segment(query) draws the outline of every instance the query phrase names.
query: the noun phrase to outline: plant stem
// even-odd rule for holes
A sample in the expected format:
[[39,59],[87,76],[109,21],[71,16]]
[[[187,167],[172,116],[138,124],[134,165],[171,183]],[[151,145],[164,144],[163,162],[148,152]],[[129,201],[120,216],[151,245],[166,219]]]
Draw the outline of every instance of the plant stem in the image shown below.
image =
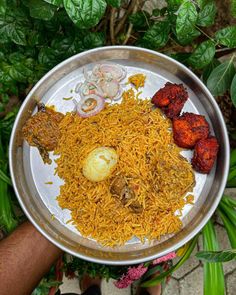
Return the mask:
[[116,43],[114,29],[114,25],[115,15],[117,11],[115,7],[114,9],[113,6],[111,10],[110,25],[110,36],[112,45],[115,45]]
[[129,5],[127,10],[123,16],[119,21],[115,30],[115,36],[120,32],[124,25],[128,17],[133,10],[134,7],[137,1],[138,0],[131,0],[130,4]]
[[[128,41],[132,32],[133,26],[134,25],[130,23],[128,28],[126,36],[122,44],[125,45]],[[132,14],[136,13],[139,5],[139,0],[137,0],[137,1],[133,9]]]

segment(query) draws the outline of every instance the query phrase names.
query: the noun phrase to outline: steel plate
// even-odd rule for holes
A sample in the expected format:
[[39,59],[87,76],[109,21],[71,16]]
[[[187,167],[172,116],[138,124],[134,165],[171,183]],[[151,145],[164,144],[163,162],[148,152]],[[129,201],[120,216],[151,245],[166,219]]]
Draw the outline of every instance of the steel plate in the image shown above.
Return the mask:
[[[200,231],[216,209],[224,189],[226,182],[229,164],[229,144],[224,120],[216,102],[202,82],[187,68],[173,59],[159,53],[135,47],[114,46],[91,50],[74,56],[66,60],[47,73],[35,86],[27,96],[18,114],[12,133],[10,144],[10,167],[13,184],[21,206],[28,217],[41,233],[60,248],[78,257],[92,261],[109,264],[131,264],[150,260],[161,256],[180,247]],[[166,235],[159,241],[147,241],[143,244],[135,237],[123,246],[112,248],[100,246],[95,240],[82,237],[74,226],[67,222],[70,218],[70,211],[61,209],[58,205],[56,199],[59,193],[60,185],[64,183],[58,176],[54,175],[55,163],[51,165],[44,165],[37,149],[30,147],[22,140],[21,130],[27,120],[35,110],[36,102],[40,100],[48,105],[55,105],[56,110],[65,113],[73,110],[74,106],[72,100],[63,100],[64,97],[79,97],[74,91],[77,82],[84,81],[83,68],[91,68],[96,62],[112,61],[126,67],[129,75],[135,73],[144,73],[148,77],[141,97],[150,97],[168,81],[176,83],[183,83],[189,94],[189,98],[183,110],[205,115],[211,126],[211,133],[217,137],[220,143],[220,149],[217,163],[209,175],[195,173],[196,184],[194,188],[195,204],[185,206],[182,219],[183,223],[183,229],[175,235]],[[182,152],[186,158],[190,159],[192,154],[190,150]],[[53,185],[47,185],[46,182],[53,182]]]

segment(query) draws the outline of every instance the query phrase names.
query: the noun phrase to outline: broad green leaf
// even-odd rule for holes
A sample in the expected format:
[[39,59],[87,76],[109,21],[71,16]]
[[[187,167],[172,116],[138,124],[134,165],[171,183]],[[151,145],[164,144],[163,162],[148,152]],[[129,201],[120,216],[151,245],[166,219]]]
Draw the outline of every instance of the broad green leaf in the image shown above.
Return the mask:
[[53,17],[56,10],[57,9],[56,6],[52,5],[48,3],[43,0],[23,0],[24,5],[25,5],[29,8],[30,12],[30,16],[34,18],[45,20],[49,20]]
[[234,166],[232,170],[231,168],[230,170],[227,181],[231,181],[236,178],[236,169]]
[[191,55],[188,61],[191,66],[197,69],[199,69],[203,68],[209,64],[212,60],[215,54],[215,47],[214,43],[210,40],[208,40],[203,42],[195,49],[195,50]]
[[182,4],[181,5],[178,11],[178,13],[176,21],[176,32],[178,40],[182,45],[185,45],[189,43],[195,38],[200,35],[200,33],[195,27],[197,21],[198,15],[195,4],[189,0],[187,1],[186,1]]
[[33,76],[34,61],[30,58],[26,58],[24,57],[20,58],[21,54],[19,55],[17,54],[13,56],[10,56],[10,60],[7,64],[6,62],[1,63],[0,68],[1,72],[0,74],[0,78],[1,82],[15,81],[24,83],[28,82],[29,77]]
[[230,11],[231,9],[231,14],[235,19],[236,17],[236,0],[231,0],[231,4]]
[[43,44],[45,43],[45,39],[44,39],[42,34],[39,31],[33,30],[29,32],[27,38],[27,42],[30,47],[34,47],[34,49],[36,45]]
[[29,23],[27,18],[25,14],[21,9],[17,9],[11,8],[9,7],[4,15],[0,14],[0,43],[5,43],[11,41],[19,45],[27,45],[26,36],[29,29]]
[[236,47],[236,26],[229,26],[227,27],[222,29],[216,32],[215,37],[218,43],[222,45],[226,46],[230,48],[232,48]]
[[214,58],[204,69],[202,75],[201,80],[202,78],[202,80],[206,85],[207,81],[207,80],[214,68],[216,68],[219,64],[220,66],[220,62],[219,60]]
[[197,25],[204,27],[206,27],[214,24],[214,23],[216,12],[217,11],[215,2],[210,2],[205,5],[199,13],[198,16]]
[[7,0],[0,0],[0,15],[4,15],[6,11],[7,6],[6,1]]
[[170,27],[168,22],[162,21],[164,22],[160,22],[156,23],[146,31],[143,37],[142,42],[144,46],[148,48],[157,49],[162,47],[165,46],[168,41],[169,37]]
[[166,0],[168,6],[167,7],[168,10],[176,11],[184,1],[185,0]]
[[203,7],[210,3],[214,2],[216,0],[196,0],[196,2],[200,9],[201,9],[205,8]]
[[[218,263],[212,263],[204,262],[203,268],[204,270],[204,295],[224,295],[225,293],[225,284],[222,263],[216,262]],[[202,230],[203,238],[203,247],[204,251],[218,251],[219,249],[218,242],[216,236],[216,235],[213,224],[212,225],[211,219]]]
[[98,23],[104,14],[106,9],[107,4],[105,0],[85,0],[87,1],[81,0],[64,0],[64,6],[69,16],[74,23],[81,29],[85,29],[90,28],[98,24]]
[[198,252],[195,256],[199,259],[200,259],[206,262],[226,262],[231,260],[236,259],[236,249],[230,249],[232,250],[214,251],[202,251]]
[[170,54],[171,57],[180,62],[184,64],[187,64],[189,58],[191,54],[189,53],[182,52],[178,53]]
[[57,52],[52,48],[48,47],[45,47],[41,49],[39,53],[38,58],[39,63],[44,65],[46,69],[50,69],[56,65],[57,63],[61,61],[61,54],[58,58]]
[[108,4],[114,7],[119,8],[121,5],[121,1],[123,0],[106,0],[107,4]]
[[148,20],[150,17],[149,13],[145,11],[138,11],[138,12],[131,15],[130,14],[129,21],[133,24],[134,28],[138,29],[147,28],[148,26]]
[[221,64],[214,69],[213,70],[207,80],[207,86],[211,93],[215,96],[223,95],[230,87],[233,77],[235,74],[235,68],[231,59],[230,61],[227,61]]
[[[81,38],[70,36],[66,37],[62,36],[57,36],[52,40],[51,44],[51,48],[46,50],[45,52],[46,56],[43,55],[45,59],[48,53],[49,54],[49,58],[52,54],[54,59],[59,61],[59,56],[61,60],[69,57],[84,50],[83,42],[82,41],[82,36]],[[55,52],[51,52],[51,49],[55,50],[53,51]]]
[[83,40],[83,44],[85,49],[91,49],[96,47],[100,47],[105,45],[105,37],[103,33],[99,32],[88,32],[88,34],[86,34]]
[[[236,164],[236,147],[235,149],[231,149],[230,158],[230,169],[234,167],[232,166],[235,166]],[[233,84],[233,80],[231,86],[231,88]],[[235,79],[235,75],[233,79],[234,80]]]
[[43,0],[48,3],[56,6],[61,7],[63,6],[63,0]]

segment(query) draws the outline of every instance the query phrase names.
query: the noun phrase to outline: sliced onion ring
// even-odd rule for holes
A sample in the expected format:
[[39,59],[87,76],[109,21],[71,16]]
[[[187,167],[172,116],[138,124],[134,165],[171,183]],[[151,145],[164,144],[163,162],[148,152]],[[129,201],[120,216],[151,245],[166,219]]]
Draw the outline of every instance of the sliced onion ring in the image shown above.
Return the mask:
[[125,68],[122,66],[117,64],[109,63],[103,63],[105,64],[101,64],[97,65],[93,68],[91,76],[92,80],[96,79],[96,76],[98,80],[99,79],[104,78],[108,80],[115,80],[120,81],[124,79],[127,73]]
[[104,107],[105,106],[104,99],[97,95],[93,94],[92,93],[91,95],[81,98],[79,102],[78,102],[74,100],[73,101],[76,105],[76,110],[78,115],[81,117],[85,118],[93,116],[100,112]]
[[99,86],[95,83],[90,81],[85,81],[83,84],[82,82],[79,89],[79,93],[81,97],[85,97],[92,94],[100,96],[103,96],[103,93]]
[[108,81],[104,79],[100,79],[98,83],[99,87],[102,91],[103,95],[104,98],[108,98],[112,99],[117,96],[117,95],[119,91],[120,87],[118,82],[114,80]]

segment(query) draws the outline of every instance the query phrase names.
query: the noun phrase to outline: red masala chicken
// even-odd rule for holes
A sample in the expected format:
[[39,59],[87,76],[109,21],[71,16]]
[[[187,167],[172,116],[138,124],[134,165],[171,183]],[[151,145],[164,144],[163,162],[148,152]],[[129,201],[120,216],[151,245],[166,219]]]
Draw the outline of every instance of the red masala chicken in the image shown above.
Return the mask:
[[195,114],[193,113],[184,113],[182,116],[173,118],[173,135],[175,143],[180,147],[185,148],[193,148],[196,143],[201,139],[206,139],[209,135],[209,129],[210,131],[209,125],[204,116]]
[[164,87],[160,89],[156,92],[152,98],[152,103],[156,106],[162,109],[166,116],[171,119],[179,115],[184,105],[188,98],[188,94],[186,90],[182,84],[175,84],[168,82],[167,82]]
[[206,139],[202,139],[197,142],[194,149],[194,155],[192,161],[192,165],[195,170],[201,173],[208,174],[211,170],[213,166],[218,153],[219,145],[217,139],[212,136]]

